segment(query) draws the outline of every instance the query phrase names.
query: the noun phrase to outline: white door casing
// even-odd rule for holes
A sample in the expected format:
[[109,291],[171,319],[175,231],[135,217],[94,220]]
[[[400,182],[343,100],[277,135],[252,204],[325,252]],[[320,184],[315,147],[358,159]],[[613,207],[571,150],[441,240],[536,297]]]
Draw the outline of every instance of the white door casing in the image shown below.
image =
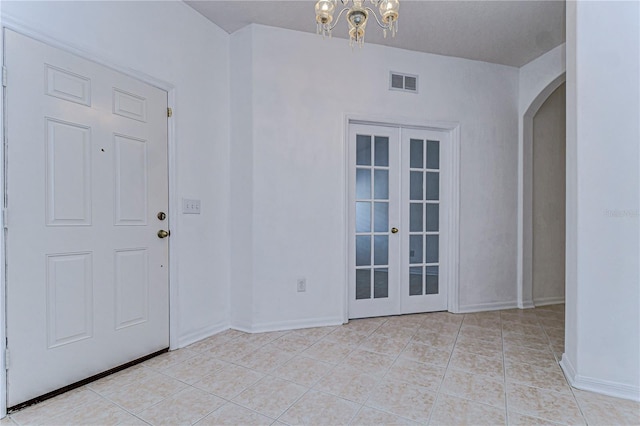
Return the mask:
[[[457,207],[455,200],[457,189],[452,165],[456,165],[452,129],[436,129],[385,125],[374,123],[349,122],[347,136],[348,212],[348,317],[353,318],[444,310],[449,307],[448,290],[456,278],[456,254],[457,226],[452,226]],[[388,150],[388,154],[378,152],[378,148]],[[378,191],[380,183],[384,183],[385,189]]]
[[7,131],[7,338],[11,359],[7,375],[8,406],[12,406],[169,346],[168,293],[168,239],[157,238],[158,229],[168,229],[168,220],[160,221],[156,216],[159,211],[168,213],[167,128],[167,93],[129,76],[7,30],[5,34],[5,61],[9,76],[6,91],[8,124]]

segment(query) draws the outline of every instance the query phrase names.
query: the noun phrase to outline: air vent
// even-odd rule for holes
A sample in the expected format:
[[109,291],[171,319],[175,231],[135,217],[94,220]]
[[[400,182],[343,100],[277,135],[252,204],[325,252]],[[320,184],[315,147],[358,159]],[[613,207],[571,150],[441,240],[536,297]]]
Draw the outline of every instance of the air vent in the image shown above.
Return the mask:
[[391,72],[390,75],[390,90],[397,90],[410,92],[417,93],[418,89],[418,76]]

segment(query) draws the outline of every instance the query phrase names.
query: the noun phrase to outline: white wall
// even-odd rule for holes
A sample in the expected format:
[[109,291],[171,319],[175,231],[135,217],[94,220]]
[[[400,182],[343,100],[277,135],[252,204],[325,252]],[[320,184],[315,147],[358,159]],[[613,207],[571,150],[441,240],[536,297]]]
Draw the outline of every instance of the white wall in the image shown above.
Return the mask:
[[174,86],[175,168],[176,185],[174,197],[179,202],[183,197],[201,199],[202,215],[183,215],[174,210],[169,213],[180,216],[171,237],[172,253],[178,257],[173,273],[177,280],[177,296],[171,300],[179,304],[172,317],[175,326],[172,341],[180,346],[228,326],[230,263],[229,246],[229,167],[229,36],[182,2],[3,2],[2,14],[7,18],[70,46],[83,50],[120,66],[151,76]]
[[561,364],[574,387],[640,400],[640,272],[639,268],[640,148],[640,2],[591,2],[567,3],[567,262],[566,347]]
[[536,306],[565,302],[565,195],[566,178],[565,174],[566,152],[565,120],[566,116],[565,85],[563,84],[550,95],[533,118],[533,184],[532,209],[533,213],[532,264],[533,301]]
[[[233,284],[250,288],[253,295],[253,319],[244,328],[256,330],[339,322],[343,319],[345,284],[345,193],[346,189],[344,136],[345,115],[350,114],[390,121],[400,119],[417,123],[428,121],[458,121],[461,125],[460,308],[466,310],[516,305],[516,236],[518,69],[510,67],[370,45],[352,50],[345,39],[324,39],[316,35],[260,26],[231,35],[233,48],[251,52],[253,72],[245,83],[250,85],[251,117],[244,125],[253,125],[252,140],[232,138],[231,145],[249,144],[252,151],[252,187],[243,191],[253,195],[251,223],[236,224],[232,227],[252,226],[252,249],[233,253],[251,266],[253,281]],[[420,75],[419,95],[388,90],[389,70]],[[307,278],[307,293],[296,293],[296,280],[299,276]],[[232,168],[232,181],[251,167],[248,161],[243,169]],[[246,73],[239,64],[232,61],[232,73]],[[247,273],[234,261],[234,276]],[[243,125],[237,118],[235,109],[232,113],[234,126]]]

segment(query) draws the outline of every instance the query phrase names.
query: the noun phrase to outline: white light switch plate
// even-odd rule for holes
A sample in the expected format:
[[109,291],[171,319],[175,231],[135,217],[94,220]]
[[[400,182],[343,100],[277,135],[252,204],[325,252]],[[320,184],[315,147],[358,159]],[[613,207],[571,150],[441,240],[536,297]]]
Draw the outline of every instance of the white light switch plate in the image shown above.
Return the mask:
[[192,199],[182,199],[183,213],[184,214],[200,214],[200,206],[201,208],[200,200]]

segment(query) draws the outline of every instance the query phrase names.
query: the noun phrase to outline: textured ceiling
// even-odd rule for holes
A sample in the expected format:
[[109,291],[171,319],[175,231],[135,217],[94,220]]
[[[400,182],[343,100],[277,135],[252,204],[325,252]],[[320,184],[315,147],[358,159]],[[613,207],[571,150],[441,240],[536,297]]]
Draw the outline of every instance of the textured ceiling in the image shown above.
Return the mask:
[[[564,42],[565,36],[565,1],[542,1],[420,1],[400,0],[399,32],[395,38],[383,38],[381,29],[372,21],[367,27],[365,42],[386,45],[416,51],[447,55],[519,67],[523,65]],[[238,1],[197,0],[185,2],[217,25],[230,33],[252,23],[315,33],[316,29],[313,0],[289,1]],[[332,36],[343,38],[347,37],[347,25],[343,17],[334,30]]]

